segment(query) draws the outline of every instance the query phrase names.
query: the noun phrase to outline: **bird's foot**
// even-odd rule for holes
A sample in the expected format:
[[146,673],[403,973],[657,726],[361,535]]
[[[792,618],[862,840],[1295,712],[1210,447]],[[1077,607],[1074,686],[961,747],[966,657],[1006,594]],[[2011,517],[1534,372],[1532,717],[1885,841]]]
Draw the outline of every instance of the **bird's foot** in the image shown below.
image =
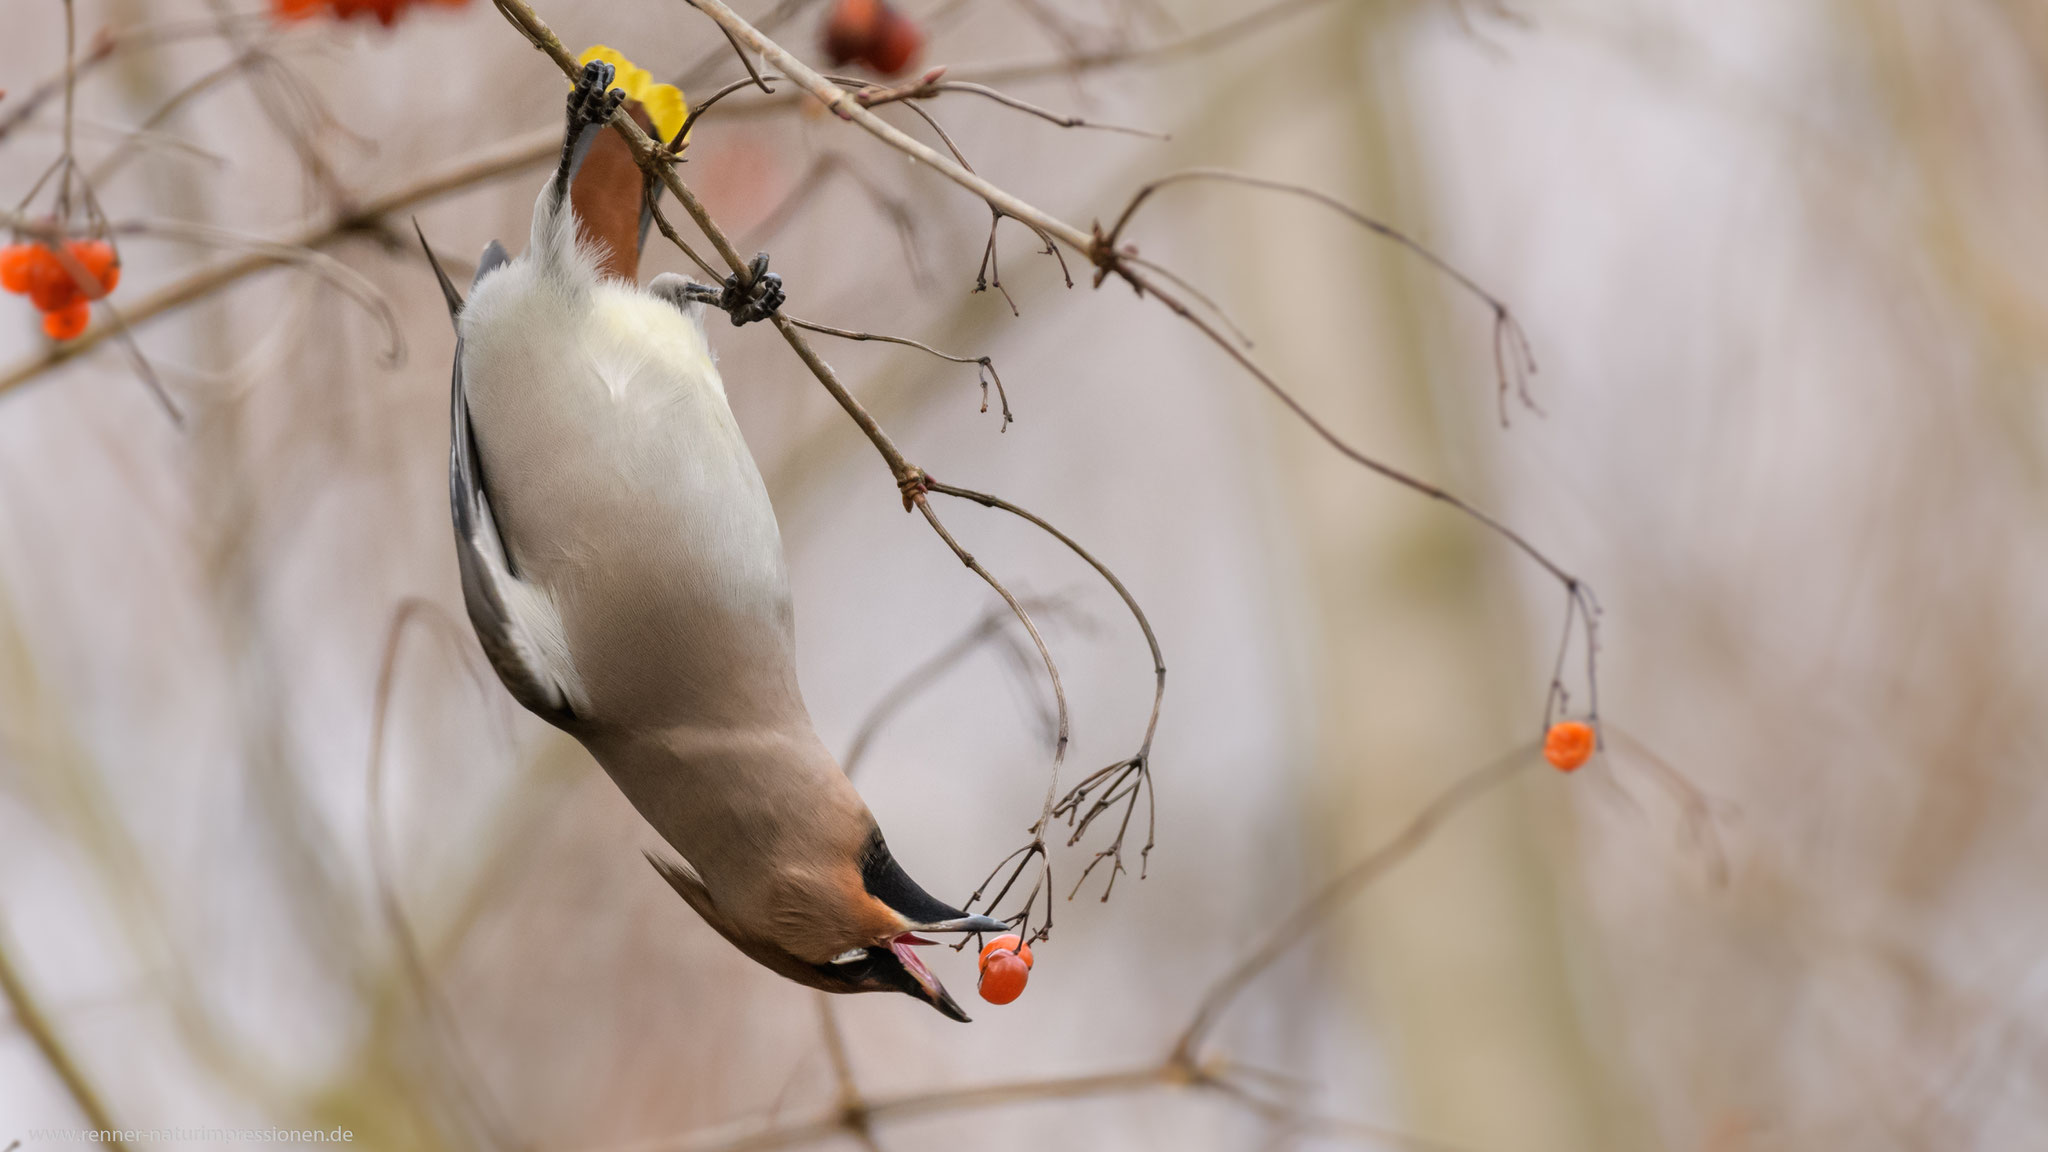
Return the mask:
[[680,308],[690,304],[706,304],[727,312],[735,326],[768,318],[777,312],[786,299],[780,276],[767,271],[769,258],[766,252],[757,254],[747,268],[726,278],[722,287],[709,286],[672,273],[663,273],[650,283],[648,291]]
[[567,99],[567,122],[561,158],[552,184],[553,194],[549,210],[558,211],[581,164],[599,129],[608,122],[625,98],[624,90],[610,88],[615,72],[614,66],[603,61],[594,60],[586,65]]
[[735,326],[768,318],[777,312],[786,299],[780,275],[768,272],[769,254],[762,252],[756,255],[746,269],[728,276],[714,298],[710,295],[711,289],[703,287],[704,299],[727,312]]
[[626,96],[625,90],[611,88],[615,73],[614,65],[601,60],[593,60],[585,65],[569,96],[567,105],[568,135],[573,139],[586,125],[607,123]]

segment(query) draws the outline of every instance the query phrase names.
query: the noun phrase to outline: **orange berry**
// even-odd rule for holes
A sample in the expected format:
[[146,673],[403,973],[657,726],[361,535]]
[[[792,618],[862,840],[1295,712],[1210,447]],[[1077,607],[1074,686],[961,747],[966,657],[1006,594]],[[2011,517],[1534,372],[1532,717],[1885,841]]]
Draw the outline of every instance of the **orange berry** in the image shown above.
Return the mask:
[[1583,765],[1591,756],[1598,742],[1595,731],[1590,725],[1577,721],[1563,721],[1553,725],[1545,736],[1544,754],[1549,763],[1561,771],[1570,772]]
[[838,66],[865,56],[869,46],[877,37],[882,19],[880,0],[836,0],[825,27],[824,50],[833,65]]
[[885,7],[880,30],[866,54],[867,61],[877,71],[886,76],[893,76],[901,72],[912,62],[923,45],[925,35],[913,20]]
[[834,65],[856,62],[864,63],[883,75],[892,75],[904,70],[923,46],[924,34],[917,24],[897,11],[885,0],[837,0],[825,25],[824,46],[826,54]]
[[271,10],[274,17],[286,21],[304,20],[318,14],[326,5],[325,0],[272,0]]
[[0,249],[0,287],[13,294],[24,294],[29,291],[31,267],[34,261],[33,250],[37,246],[25,243],[15,243]]
[[44,330],[51,339],[61,341],[73,339],[82,333],[89,324],[91,307],[87,300],[76,299],[62,309],[45,312],[42,321]]
[[1028,981],[1030,966],[1016,954],[1005,950],[1000,950],[985,959],[982,965],[978,989],[980,995],[987,1002],[999,1005],[1008,1004],[1020,996]]
[[119,257],[113,245],[105,240],[92,239],[67,241],[66,251],[85,269],[99,289],[93,298],[101,297],[112,291],[119,278]]
[[981,964],[987,964],[992,954],[999,951],[1019,955],[1028,968],[1034,965],[1034,957],[1028,944],[1023,944],[1016,934],[1007,934],[995,938],[984,946],[980,954]]
[[27,273],[28,293],[37,308],[45,312],[60,311],[81,297],[76,281],[49,248],[36,243],[27,257]]

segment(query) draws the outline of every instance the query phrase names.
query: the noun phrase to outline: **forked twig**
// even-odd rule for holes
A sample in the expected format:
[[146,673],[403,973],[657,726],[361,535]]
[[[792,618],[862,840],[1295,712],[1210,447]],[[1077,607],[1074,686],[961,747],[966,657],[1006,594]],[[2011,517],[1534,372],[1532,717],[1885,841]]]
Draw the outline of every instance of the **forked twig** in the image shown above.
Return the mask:
[[1196,181],[1215,181],[1277,192],[1306,199],[1328,208],[1361,227],[1410,251],[1489,306],[1494,318],[1493,351],[1496,370],[1501,424],[1508,425],[1507,398],[1512,387],[1518,401],[1540,415],[1541,411],[1528,391],[1528,378],[1538,370],[1532,348],[1524,330],[1508,305],[1440,256],[1405,233],[1322,192],[1298,184],[1226,170],[1205,168],[1180,171],[1147,182],[1133,195],[1101,243],[1113,250],[1138,209],[1159,190],[1175,184]]
[[981,412],[987,413],[989,387],[992,380],[998,397],[1003,431],[1014,420],[1003,385],[990,357],[985,355],[977,357],[960,356],[944,352],[912,338],[837,328],[790,316],[790,322],[806,330],[853,341],[876,341],[896,344],[915,348],[940,359],[955,363],[976,365],[981,369],[980,382],[982,395]]
[[1136,754],[1092,773],[1046,811],[1047,817],[1067,816],[1071,830],[1068,846],[1077,844],[1097,818],[1121,802],[1127,802],[1117,834],[1109,846],[1099,850],[1078,879],[1069,900],[1099,863],[1111,861],[1111,872],[1102,897],[1106,903],[1117,875],[1124,871],[1122,848],[1141,792],[1147,801],[1148,817],[1146,841],[1140,855],[1140,878],[1156,842],[1156,817],[1150,773],[1150,754],[1163,705],[1167,670],[1158,638],[1140,604],[1114,571],[1065,532],[1039,516],[995,495],[944,484],[927,477],[929,490],[1011,513],[1054,537],[1097,572],[1121,598],[1143,634],[1154,663],[1155,693],[1143,736]]

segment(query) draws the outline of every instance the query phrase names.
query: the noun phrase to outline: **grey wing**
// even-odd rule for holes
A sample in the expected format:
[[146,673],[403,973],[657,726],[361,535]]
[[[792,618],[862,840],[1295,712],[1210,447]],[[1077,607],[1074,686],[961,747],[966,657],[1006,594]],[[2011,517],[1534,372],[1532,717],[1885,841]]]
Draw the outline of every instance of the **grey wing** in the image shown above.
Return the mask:
[[[458,335],[451,387],[450,499],[461,584],[467,611],[484,651],[510,693],[527,709],[560,727],[576,719],[576,707],[583,703],[580,681],[571,662],[560,616],[545,590],[520,579],[506,551],[492,513],[466,398],[463,374],[463,342]],[[493,242],[479,267],[477,280],[507,261],[503,249]]]

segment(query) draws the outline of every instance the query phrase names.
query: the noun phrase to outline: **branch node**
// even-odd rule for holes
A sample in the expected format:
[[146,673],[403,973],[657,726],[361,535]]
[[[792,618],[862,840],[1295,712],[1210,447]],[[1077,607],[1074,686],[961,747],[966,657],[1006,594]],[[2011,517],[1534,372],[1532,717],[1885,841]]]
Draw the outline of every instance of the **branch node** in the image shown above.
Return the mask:
[[898,480],[898,486],[906,513],[913,511],[915,504],[930,491],[930,486],[934,481],[926,472],[914,465],[909,465]]

